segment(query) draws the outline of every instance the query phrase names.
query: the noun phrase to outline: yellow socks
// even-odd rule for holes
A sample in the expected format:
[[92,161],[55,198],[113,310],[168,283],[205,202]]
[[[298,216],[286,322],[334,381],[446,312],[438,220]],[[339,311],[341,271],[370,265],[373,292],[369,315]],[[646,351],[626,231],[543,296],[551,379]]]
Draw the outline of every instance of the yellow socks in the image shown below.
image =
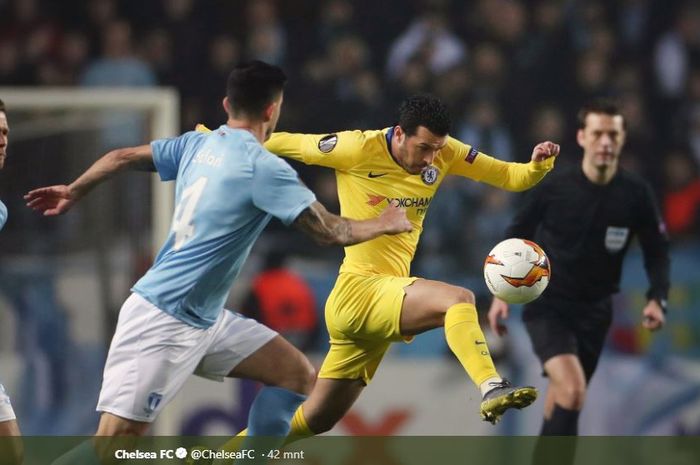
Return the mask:
[[[315,435],[315,433],[310,430],[303,414],[302,405],[296,411],[291,421],[291,426],[289,434],[283,444],[286,445]],[[224,444],[220,449],[230,452],[240,451],[244,438],[248,436],[248,429],[246,428],[239,433]]]
[[290,432],[284,444],[286,445],[308,437],[314,436],[315,434],[309,427],[303,413],[303,406],[300,406],[296,411],[291,421],[291,427]]
[[485,338],[480,328],[476,309],[473,304],[465,303],[461,303],[451,306],[447,311],[445,317],[445,334],[448,345],[460,362],[474,383],[479,386],[485,381],[491,378],[500,378],[496,370],[487,347]]

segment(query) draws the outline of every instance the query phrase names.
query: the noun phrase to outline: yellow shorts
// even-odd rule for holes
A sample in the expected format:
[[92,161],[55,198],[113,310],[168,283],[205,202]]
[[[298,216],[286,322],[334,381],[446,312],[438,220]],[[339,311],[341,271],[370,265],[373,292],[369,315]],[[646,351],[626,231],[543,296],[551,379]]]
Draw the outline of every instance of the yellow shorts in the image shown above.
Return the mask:
[[419,278],[413,277],[397,277],[386,275],[372,275],[368,276],[345,272],[339,275],[335,285],[326,303],[325,318],[330,337],[330,349],[319,372],[319,378],[344,379],[362,379],[367,385],[375,372],[383,356],[392,342],[413,339],[402,337],[400,333],[400,315],[405,294],[404,289]]

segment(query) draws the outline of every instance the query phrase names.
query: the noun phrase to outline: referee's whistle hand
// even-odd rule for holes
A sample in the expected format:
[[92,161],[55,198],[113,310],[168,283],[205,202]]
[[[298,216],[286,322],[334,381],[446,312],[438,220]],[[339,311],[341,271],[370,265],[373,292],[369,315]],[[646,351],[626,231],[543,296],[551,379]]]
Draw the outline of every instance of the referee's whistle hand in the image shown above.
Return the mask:
[[650,300],[645,307],[643,311],[643,318],[642,323],[643,327],[651,331],[655,331],[662,328],[665,323],[665,316],[662,307],[654,300]]
[[488,320],[491,331],[499,336],[503,336],[507,334],[507,327],[498,320],[506,320],[509,316],[509,309],[508,304],[504,301],[495,297],[494,297],[488,313]]

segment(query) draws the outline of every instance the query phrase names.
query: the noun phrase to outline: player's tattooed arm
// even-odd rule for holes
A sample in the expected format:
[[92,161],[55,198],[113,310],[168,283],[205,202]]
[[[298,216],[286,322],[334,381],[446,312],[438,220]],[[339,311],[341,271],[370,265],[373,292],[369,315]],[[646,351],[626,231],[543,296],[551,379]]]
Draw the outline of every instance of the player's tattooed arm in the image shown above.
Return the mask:
[[347,245],[351,244],[352,229],[349,220],[332,214],[326,210],[324,206],[318,202],[314,202],[299,215],[294,222],[295,226],[311,237],[318,243],[322,245]]
[[109,152],[100,158],[81,175],[69,185],[56,185],[33,190],[24,196],[27,206],[48,216],[60,215],[66,212],[79,200],[97,185],[110,178],[117,173],[124,170],[155,171],[152,153],[150,145],[139,146],[117,149]]
[[373,239],[384,234],[395,234],[410,231],[412,227],[405,214],[403,209],[390,205],[376,218],[358,221],[345,218],[331,213],[319,202],[314,202],[298,216],[294,223],[296,227],[312,237],[318,243],[322,245],[351,245]]

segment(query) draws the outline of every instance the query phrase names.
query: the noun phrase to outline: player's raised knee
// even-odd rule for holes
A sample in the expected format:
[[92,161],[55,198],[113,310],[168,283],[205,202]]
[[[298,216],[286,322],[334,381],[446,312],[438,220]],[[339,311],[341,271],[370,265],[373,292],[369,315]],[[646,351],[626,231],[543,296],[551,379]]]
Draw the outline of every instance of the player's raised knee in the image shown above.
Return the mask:
[[474,305],[476,301],[475,294],[471,291],[465,288],[460,287],[456,287],[452,297],[452,302],[450,306],[458,304],[465,303]]
[[283,379],[280,381],[279,386],[301,394],[308,395],[311,391],[315,382],[316,376],[316,370],[306,357],[300,353],[294,364],[289,364]]

